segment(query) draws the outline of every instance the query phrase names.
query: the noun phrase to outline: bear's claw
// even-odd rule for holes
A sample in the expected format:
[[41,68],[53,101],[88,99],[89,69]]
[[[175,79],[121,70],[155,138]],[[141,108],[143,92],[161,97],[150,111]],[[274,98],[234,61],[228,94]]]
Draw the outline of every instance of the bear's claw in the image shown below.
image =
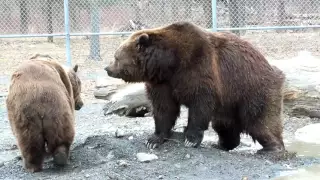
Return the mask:
[[198,131],[192,130],[194,131],[186,129],[185,132],[185,147],[199,147],[203,139],[204,133],[204,131]]
[[156,135],[152,135],[146,142],[147,143],[145,143],[148,149],[153,149],[157,148],[162,144],[164,143],[164,138],[161,136]]
[[159,143],[155,143],[149,142],[147,140],[146,145],[148,149],[153,149],[158,148],[160,144]]
[[200,143],[198,143],[194,142],[194,143],[189,141],[188,139],[185,139],[185,144],[184,142],[186,148],[187,147],[196,147],[200,145]]

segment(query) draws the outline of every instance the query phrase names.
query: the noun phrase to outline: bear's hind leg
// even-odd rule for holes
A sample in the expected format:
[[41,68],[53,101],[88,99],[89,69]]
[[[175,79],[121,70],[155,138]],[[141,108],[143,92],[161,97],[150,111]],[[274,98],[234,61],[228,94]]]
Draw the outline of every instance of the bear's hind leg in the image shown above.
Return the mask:
[[37,129],[32,129],[32,132],[29,130],[23,134],[22,134],[21,130],[17,130],[17,136],[18,144],[20,151],[22,155],[23,165],[26,170],[33,173],[42,171],[43,167],[42,168],[45,154],[45,144],[44,140],[42,136],[42,132],[41,131],[37,131]]
[[174,100],[172,96],[172,92],[170,88],[168,86],[164,85],[157,85],[156,87],[148,89],[148,94],[150,98],[152,103],[153,115],[155,123],[155,130],[154,134],[150,136],[147,140],[146,144],[147,148],[152,149],[159,147],[162,144],[172,135],[172,128],[173,128],[180,113],[180,105],[176,102]]
[[61,145],[56,148],[53,154],[53,159],[55,164],[59,166],[63,166],[67,164],[68,163],[68,159],[69,155],[70,144],[65,144],[67,145]]
[[237,147],[240,143],[240,134],[241,132],[239,128],[234,125],[226,125],[229,124],[231,122],[232,124],[232,120],[231,118],[227,118],[219,117],[219,121],[218,122],[216,118],[212,123],[212,127],[217,133],[219,138],[218,143],[218,148],[223,150],[228,151],[233,149]]
[[279,109],[275,111],[269,109],[266,116],[261,117],[261,119],[259,119],[251,124],[246,131],[247,131],[254,141],[256,140],[260,143],[263,148],[256,153],[262,153],[283,152],[285,149],[283,141],[282,133],[283,125],[282,127],[281,117],[281,113]]
[[272,130],[269,129],[273,127],[268,127],[264,125],[260,124],[262,125],[256,126],[255,125],[255,129],[252,129],[249,133],[254,141],[256,140],[260,143],[263,148],[256,152],[262,154],[260,153],[277,152],[281,152],[285,150],[284,145],[282,138],[282,136]]
[[[47,145],[49,153],[53,156],[53,161],[55,165],[60,166],[64,166],[68,163],[70,147],[73,141],[75,133],[74,130],[72,122],[72,116],[70,115],[65,117],[65,119],[60,119],[61,123],[56,123],[49,125],[46,126],[45,137],[46,137]],[[58,120],[53,120],[49,122],[58,122]]]
[[256,153],[263,153],[284,152],[285,150],[282,134],[283,131],[282,116],[283,103],[281,89],[279,90],[275,90],[271,92],[267,100],[267,104],[264,109],[263,115],[255,121],[249,121],[251,123],[247,130],[251,136],[253,140],[256,140],[264,147]]

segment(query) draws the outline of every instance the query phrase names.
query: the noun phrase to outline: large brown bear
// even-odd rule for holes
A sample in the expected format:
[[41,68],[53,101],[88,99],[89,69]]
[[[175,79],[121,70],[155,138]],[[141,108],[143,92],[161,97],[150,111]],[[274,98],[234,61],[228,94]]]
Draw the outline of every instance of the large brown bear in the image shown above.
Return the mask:
[[147,93],[152,103],[155,123],[155,132],[147,141],[147,147],[152,148],[157,147],[170,137],[172,129],[180,112],[180,105],[184,105],[189,108],[188,124],[185,130],[185,147],[197,147],[203,139],[204,131],[208,129],[209,122],[212,122],[212,126],[219,136],[218,146],[225,150],[232,150],[240,144],[240,133],[247,133],[264,147],[258,152],[281,152],[285,151],[282,135],[283,128],[282,121],[282,111],[283,97],[282,93],[285,76],[279,69],[271,66],[261,53],[256,50],[251,44],[230,33],[210,32],[191,23],[185,22],[179,22],[153,29],[137,31],[119,46],[114,55],[115,61],[105,68],[109,76],[122,79],[128,82],[146,82]]
[[11,83],[9,89],[9,93],[6,102],[8,114],[8,118],[13,132],[17,140],[18,146],[22,155],[24,168],[30,172],[37,172],[42,170],[43,161],[46,155],[52,155],[54,159],[55,164],[60,165],[64,165],[68,162],[69,152],[69,148],[73,141],[75,133],[74,126],[74,110],[80,110],[83,105],[83,102],[80,95],[81,91],[81,82],[76,73],[79,70],[77,64],[72,68],[67,69],[53,60],[43,55],[37,54],[37,55],[23,62],[11,76]]

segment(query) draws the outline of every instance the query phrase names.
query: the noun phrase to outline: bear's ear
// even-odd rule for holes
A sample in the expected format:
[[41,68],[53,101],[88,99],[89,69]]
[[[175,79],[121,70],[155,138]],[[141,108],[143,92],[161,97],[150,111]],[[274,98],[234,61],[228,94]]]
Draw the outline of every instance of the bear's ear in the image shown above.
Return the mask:
[[141,34],[137,39],[138,48],[139,47],[144,46],[147,46],[149,44],[150,40],[149,35],[145,33]]
[[73,68],[73,69],[76,73],[78,70],[78,65],[76,64]]

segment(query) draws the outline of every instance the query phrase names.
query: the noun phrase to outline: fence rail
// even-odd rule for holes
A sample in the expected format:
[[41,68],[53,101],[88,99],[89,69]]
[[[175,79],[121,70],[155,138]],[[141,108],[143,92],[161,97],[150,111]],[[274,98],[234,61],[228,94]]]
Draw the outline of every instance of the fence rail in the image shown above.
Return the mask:
[[14,0],[2,0],[0,3],[0,38],[16,38],[47,37],[48,42],[54,42],[53,37],[65,37],[65,43],[67,64],[71,66],[71,37],[82,36],[88,36],[90,40],[90,59],[99,60],[100,54],[100,41],[99,36],[105,35],[120,36],[127,35],[138,29],[155,27],[177,21],[190,21],[195,23],[212,31],[230,31],[239,34],[249,30],[300,30],[320,28],[320,5],[319,0],[271,0],[267,1],[263,0]]

